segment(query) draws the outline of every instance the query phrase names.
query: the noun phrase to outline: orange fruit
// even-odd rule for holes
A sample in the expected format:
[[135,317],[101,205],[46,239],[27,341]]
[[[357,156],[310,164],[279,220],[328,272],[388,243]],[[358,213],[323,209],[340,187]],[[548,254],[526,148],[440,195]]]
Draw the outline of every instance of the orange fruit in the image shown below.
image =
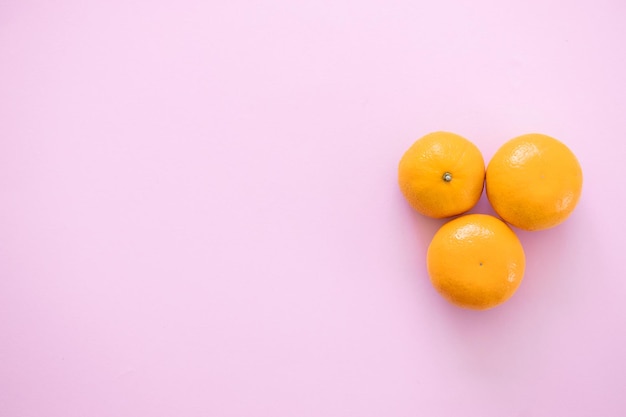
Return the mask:
[[541,134],[527,134],[515,138],[504,144],[495,154],[488,165],[486,175],[486,187],[488,199],[498,215],[507,222],[519,228],[530,231],[546,229],[558,225],[568,218],[578,203],[581,194],[583,178],[581,166],[572,151],[561,142],[549,136]]
[[481,152],[472,142],[456,134],[447,132],[433,132],[419,139],[406,151],[400,161],[398,171],[398,180],[399,186],[404,196],[413,208],[424,215],[435,218],[443,218],[460,214],[472,208],[478,201],[483,189],[485,174],[485,165]]
[[465,308],[483,310],[499,305],[511,297],[517,289],[523,277],[525,268],[525,256],[522,245],[514,232],[502,221],[492,216],[483,214],[471,214],[456,218],[443,225],[436,233],[429,246],[427,254],[427,268],[432,284],[441,295],[454,304]]

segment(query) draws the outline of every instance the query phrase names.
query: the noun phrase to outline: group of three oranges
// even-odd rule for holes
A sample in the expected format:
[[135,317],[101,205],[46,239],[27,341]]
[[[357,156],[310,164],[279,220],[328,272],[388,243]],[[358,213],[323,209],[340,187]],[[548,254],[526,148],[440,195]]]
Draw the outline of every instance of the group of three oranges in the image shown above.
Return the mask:
[[447,218],[463,214],[476,205],[486,187],[487,198],[500,218],[484,214],[463,215],[443,225],[433,238],[427,253],[427,268],[432,284],[446,299],[459,306],[474,309],[488,309],[500,304],[510,298],[520,285],[525,269],[525,256],[523,248],[517,236],[507,223],[520,229],[532,231],[547,229],[562,223],[574,210],[582,191],[582,170],[576,157],[565,144],[549,136],[535,133],[517,137],[505,143],[494,155],[486,168],[480,150],[469,140],[450,132],[433,132],[419,139],[405,152],[399,164],[398,180],[401,191],[411,206],[423,215],[435,218]]

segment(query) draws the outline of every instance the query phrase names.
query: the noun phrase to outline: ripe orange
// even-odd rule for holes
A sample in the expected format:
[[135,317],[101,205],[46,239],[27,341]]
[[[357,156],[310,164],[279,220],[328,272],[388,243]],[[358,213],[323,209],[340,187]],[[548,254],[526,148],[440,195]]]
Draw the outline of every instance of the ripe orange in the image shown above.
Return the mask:
[[486,175],[486,188],[489,201],[499,216],[507,222],[519,228],[530,231],[546,229],[560,224],[571,214],[578,202],[581,192],[583,179],[581,166],[575,156],[567,146],[554,138],[541,134],[527,134],[513,139],[503,145],[495,154],[488,165]]
[[452,303],[465,308],[482,310],[491,308],[509,299],[517,289],[523,277],[525,266],[525,256],[522,245],[513,231],[502,221],[492,216],[483,214],[470,214],[452,220],[441,227],[436,233],[429,246],[427,254],[427,266],[431,281],[440,294]]
[[485,167],[482,155],[476,146],[468,140],[456,134],[447,132],[433,132],[416,141],[405,153],[400,161],[398,171],[398,183],[403,194],[413,208],[424,215],[435,218],[442,218],[460,214],[472,208],[478,201],[483,189],[485,174]]

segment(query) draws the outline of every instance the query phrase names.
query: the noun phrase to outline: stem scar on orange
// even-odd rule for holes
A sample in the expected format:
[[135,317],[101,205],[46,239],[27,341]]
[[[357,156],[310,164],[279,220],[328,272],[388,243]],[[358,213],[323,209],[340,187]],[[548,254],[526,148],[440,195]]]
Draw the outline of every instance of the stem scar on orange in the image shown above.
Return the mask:
[[549,136],[541,134],[528,134],[514,138],[503,145],[493,156],[487,168],[486,177],[486,189],[488,198],[496,213],[513,226],[530,231],[547,229],[556,226],[568,218],[578,203],[581,194],[583,178],[581,166],[572,151],[563,143]]
[[436,218],[444,218],[460,214],[469,210],[478,202],[483,189],[485,174],[485,167],[484,160],[480,151],[471,141],[453,133],[440,131],[431,133],[417,140],[405,153],[400,161],[398,171],[398,181],[400,189],[406,199],[413,208],[425,216]]
[[494,307],[508,300],[515,292],[519,286],[523,277],[525,268],[525,256],[523,248],[515,233],[502,221],[492,216],[483,214],[471,214],[459,217],[446,223],[437,231],[430,244],[427,253],[427,267],[431,282],[437,291],[450,302],[461,307],[482,310]]

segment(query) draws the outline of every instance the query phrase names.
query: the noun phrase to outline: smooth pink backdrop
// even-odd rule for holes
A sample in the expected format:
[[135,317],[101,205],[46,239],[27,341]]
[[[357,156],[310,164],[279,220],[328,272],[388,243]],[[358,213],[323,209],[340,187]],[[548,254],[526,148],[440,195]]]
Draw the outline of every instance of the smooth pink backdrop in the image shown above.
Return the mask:
[[[624,266],[626,125],[626,3],[622,1],[286,1],[8,0],[0,3],[0,417],[206,416],[331,417],[357,416],[620,417],[626,416],[626,270]],[[430,287],[425,266],[425,248],[441,223],[412,213],[396,187],[396,167],[401,154],[419,135],[442,129],[462,134],[478,144],[487,161],[505,140],[526,132],[541,132],[560,138],[578,155],[585,174],[583,197],[569,221],[550,231],[519,234],[527,254],[527,272],[521,287],[509,303],[488,312],[464,311],[448,304]],[[474,211],[492,212],[484,198]]]

